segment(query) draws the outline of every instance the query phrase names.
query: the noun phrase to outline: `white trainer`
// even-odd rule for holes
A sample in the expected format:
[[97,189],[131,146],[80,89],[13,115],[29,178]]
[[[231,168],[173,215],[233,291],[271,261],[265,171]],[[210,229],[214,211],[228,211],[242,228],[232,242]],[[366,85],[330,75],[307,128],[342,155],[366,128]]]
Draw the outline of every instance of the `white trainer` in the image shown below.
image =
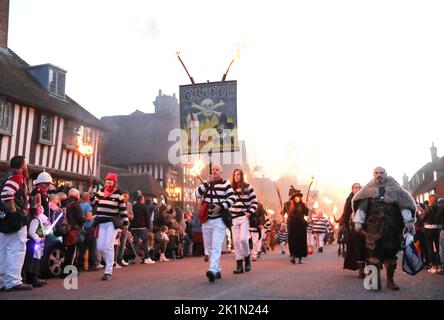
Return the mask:
[[155,264],[155,260],[154,262],[151,258],[146,259],[144,260],[144,264]]

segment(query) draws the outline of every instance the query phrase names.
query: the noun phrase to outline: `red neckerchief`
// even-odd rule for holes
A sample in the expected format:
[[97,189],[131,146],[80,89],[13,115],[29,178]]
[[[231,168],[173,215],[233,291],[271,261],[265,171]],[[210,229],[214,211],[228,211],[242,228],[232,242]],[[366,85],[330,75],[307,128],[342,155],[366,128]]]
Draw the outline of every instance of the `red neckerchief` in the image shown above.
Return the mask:
[[39,193],[40,193],[44,196],[46,196],[48,191],[47,189],[42,189],[41,186],[37,185],[36,187],[37,187]]
[[105,186],[104,193],[104,197],[107,198],[113,194],[117,189],[117,186],[113,186],[111,187]]

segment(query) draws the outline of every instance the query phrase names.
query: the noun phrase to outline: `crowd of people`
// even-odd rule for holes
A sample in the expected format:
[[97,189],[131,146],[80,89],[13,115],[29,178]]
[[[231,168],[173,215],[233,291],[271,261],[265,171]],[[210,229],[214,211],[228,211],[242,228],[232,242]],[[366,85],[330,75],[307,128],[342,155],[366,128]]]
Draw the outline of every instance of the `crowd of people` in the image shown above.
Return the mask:
[[45,285],[46,281],[39,278],[39,266],[47,236],[61,237],[66,251],[61,277],[67,276],[72,270],[66,266],[75,266],[79,272],[103,270],[102,281],[110,281],[114,269],[140,263],[145,264],[163,263],[189,256],[202,256],[210,264],[205,274],[210,282],[223,278],[220,261],[221,253],[234,251],[235,263],[234,275],[252,271],[252,263],[279,244],[282,255],[286,255],[287,243],[291,264],[302,264],[302,259],[313,253],[316,247],[319,254],[323,253],[325,243],[332,243],[336,236],[339,243],[345,244],[344,269],[359,270],[359,277],[363,279],[365,265],[374,265],[378,271],[378,289],[381,288],[379,272],[384,264],[387,274],[387,289],[398,290],[393,278],[397,264],[396,257],[401,248],[403,232],[412,234],[422,258],[430,273],[443,273],[444,202],[432,194],[426,204],[417,204],[410,195],[380,167],[373,170],[374,178],[365,186],[355,183],[344,207],[344,211],[339,221],[340,232],[336,235],[333,223],[320,211],[303,202],[303,193],[291,186],[279,220],[271,219],[257,197],[252,185],[246,182],[242,169],[233,170],[230,182],[222,177],[222,166],[213,164],[208,178],[197,187],[195,194],[202,201],[196,213],[169,206],[163,198],[146,198],[140,191],[133,195],[119,189],[117,174],[109,173],[105,179],[105,186],[99,190],[90,189],[82,194],[68,184],[57,189],[50,174],[43,170],[33,182],[33,190],[27,191],[26,180],[28,176],[26,158],[16,155],[10,161],[10,170],[1,183],[0,220],[0,290],[28,290]]

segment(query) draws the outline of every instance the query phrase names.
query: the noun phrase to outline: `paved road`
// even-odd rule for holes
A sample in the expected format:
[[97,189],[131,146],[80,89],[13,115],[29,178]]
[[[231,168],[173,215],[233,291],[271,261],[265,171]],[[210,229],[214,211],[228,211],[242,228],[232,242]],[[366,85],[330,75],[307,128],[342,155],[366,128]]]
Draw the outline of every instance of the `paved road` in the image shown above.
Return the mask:
[[[413,277],[403,273],[399,267],[396,271],[395,279],[401,290],[396,292],[385,290],[378,292],[370,292],[364,289],[362,280],[356,278],[356,272],[342,270],[342,259],[336,255],[337,245],[328,245],[323,254],[315,253],[304,260],[302,265],[294,265],[289,262],[288,256],[275,251],[263,256],[259,261],[253,263],[252,272],[235,276],[232,272],[235,262],[234,253],[222,255],[223,279],[210,284],[205,276],[208,265],[202,258],[189,258],[151,265],[135,265],[115,270],[111,282],[100,281],[101,272],[83,273],[79,276],[78,290],[65,290],[61,279],[50,279],[47,286],[27,292],[0,292],[0,299],[117,299],[128,300],[151,299],[215,299],[219,300],[230,299],[236,300],[251,299],[257,300],[266,299],[326,299],[330,300],[345,299],[378,299],[382,300],[399,299],[444,299],[444,275],[431,274],[424,271]],[[385,272],[382,280],[385,287]]]

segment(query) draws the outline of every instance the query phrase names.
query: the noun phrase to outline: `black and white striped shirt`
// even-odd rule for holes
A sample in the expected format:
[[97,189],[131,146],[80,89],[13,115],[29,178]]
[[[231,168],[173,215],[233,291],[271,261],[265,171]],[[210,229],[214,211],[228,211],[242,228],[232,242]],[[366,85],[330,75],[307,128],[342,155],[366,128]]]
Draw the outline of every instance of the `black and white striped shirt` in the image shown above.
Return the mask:
[[[229,182],[224,179],[215,182],[210,192],[210,186],[208,182],[205,182],[198,187],[195,192],[196,198],[200,198],[204,197],[203,201],[208,204],[218,205],[222,207],[227,210],[234,205],[236,201],[236,197],[234,191]],[[220,211],[217,215],[209,213],[208,219],[215,219],[220,217]]]
[[124,225],[129,225],[129,220],[125,202],[121,191],[117,190],[112,194],[108,197],[104,197],[104,191],[103,189],[98,192],[90,199],[92,205],[97,205],[96,211],[95,215],[99,217],[106,217],[110,218],[118,216],[122,219]]
[[258,207],[258,202],[254,190],[250,184],[246,184],[243,194],[242,192],[242,188],[237,188],[235,192],[236,199],[236,203],[229,209],[231,213],[233,218],[244,216],[247,212],[251,214],[255,213]]
[[327,233],[328,229],[328,220],[323,217],[322,216],[319,220],[317,217],[313,217],[312,220],[312,229],[313,233]]
[[266,233],[269,233],[271,230],[271,221],[268,216],[269,215],[265,215],[265,224],[264,226],[266,230]]

